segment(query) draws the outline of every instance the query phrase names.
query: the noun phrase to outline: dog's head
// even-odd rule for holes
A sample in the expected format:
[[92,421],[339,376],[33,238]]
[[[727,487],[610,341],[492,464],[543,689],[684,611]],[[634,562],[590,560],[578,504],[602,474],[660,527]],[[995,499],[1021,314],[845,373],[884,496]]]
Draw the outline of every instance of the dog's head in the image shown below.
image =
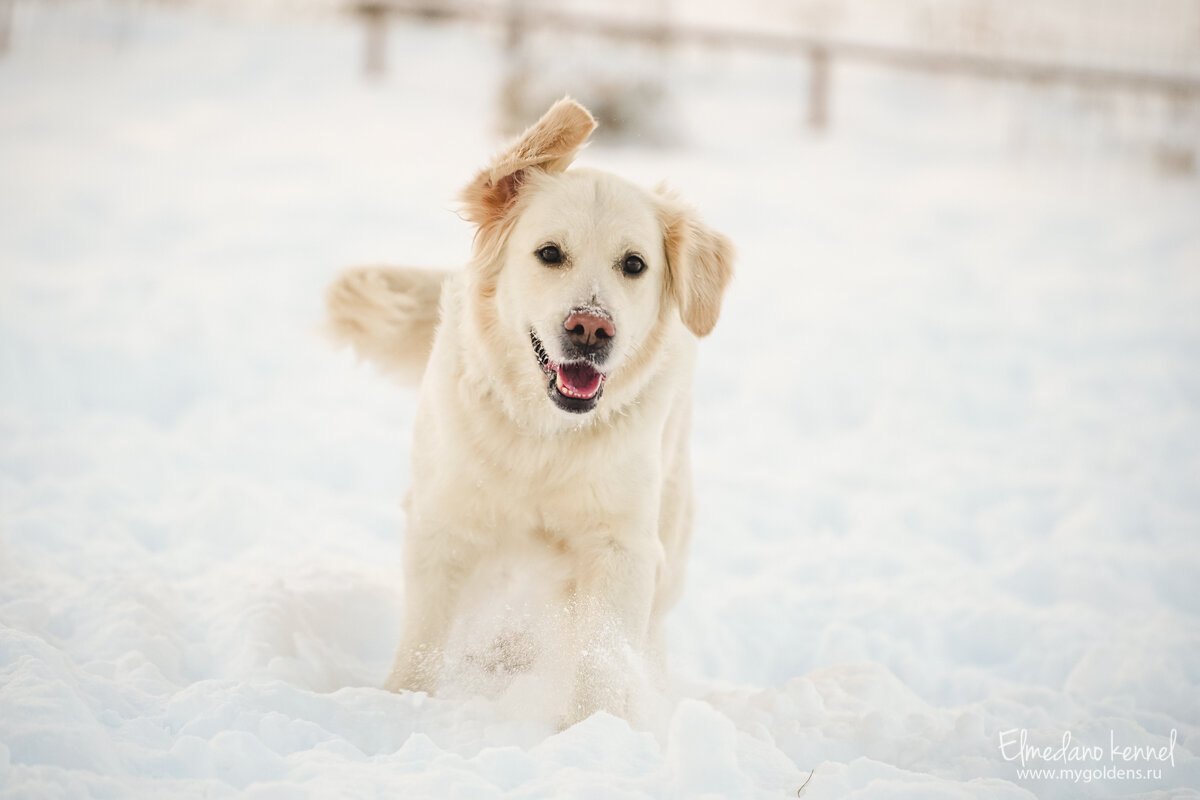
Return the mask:
[[685,325],[696,336],[708,335],[717,321],[723,292],[732,275],[732,246],[727,238],[705,226],[691,209],[662,188],[649,192],[613,175],[593,170],[567,168],[596,125],[590,114],[572,99],[559,101],[510,148],[502,153],[463,190],[464,215],[478,226],[471,272],[474,334],[490,342],[489,378],[506,384],[506,394],[532,403],[535,391],[564,413],[587,414],[601,405],[606,386],[632,385],[648,373],[671,326]]

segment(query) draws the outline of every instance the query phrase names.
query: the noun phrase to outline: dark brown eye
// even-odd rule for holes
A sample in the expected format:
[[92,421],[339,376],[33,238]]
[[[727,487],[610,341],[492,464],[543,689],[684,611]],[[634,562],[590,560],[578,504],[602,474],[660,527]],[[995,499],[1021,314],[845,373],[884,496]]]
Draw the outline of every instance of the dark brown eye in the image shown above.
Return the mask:
[[550,265],[554,265],[561,264],[563,260],[562,254],[559,248],[554,245],[545,245],[536,252],[537,257],[545,264]]
[[639,256],[634,254],[630,254],[625,257],[622,267],[625,274],[631,276],[635,276],[641,274],[646,268],[645,261]]

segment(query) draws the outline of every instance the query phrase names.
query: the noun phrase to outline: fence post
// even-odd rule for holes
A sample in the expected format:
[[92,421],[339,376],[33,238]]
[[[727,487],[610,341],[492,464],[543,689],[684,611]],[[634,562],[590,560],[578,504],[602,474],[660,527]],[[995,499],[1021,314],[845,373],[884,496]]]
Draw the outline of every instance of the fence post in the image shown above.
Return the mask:
[[364,0],[358,7],[358,12],[362,15],[365,25],[364,71],[369,76],[382,76],[386,70],[387,30],[387,9],[385,3],[380,0]]
[[828,125],[829,86],[830,80],[830,55],[827,47],[820,45],[815,45],[809,48],[808,56],[809,62],[808,111],[808,125],[815,131],[823,131]]
[[14,0],[0,0],[0,56],[6,53],[10,45]]
[[504,17],[505,33],[503,49],[505,74],[501,86],[501,126],[506,134],[514,135],[522,131],[528,112],[528,97],[530,70],[526,49],[527,11],[525,0],[509,0]]

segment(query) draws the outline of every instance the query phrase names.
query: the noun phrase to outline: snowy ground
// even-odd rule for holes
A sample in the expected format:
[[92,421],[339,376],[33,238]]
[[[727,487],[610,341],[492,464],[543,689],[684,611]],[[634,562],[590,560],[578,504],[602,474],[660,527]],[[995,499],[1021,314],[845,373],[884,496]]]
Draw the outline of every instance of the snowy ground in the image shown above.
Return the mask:
[[[671,618],[672,692],[648,732],[600,715],[566,731],[482,699],[397,696],[377,690],[398,635],[399,561],[413,397],[320,338],[320,291],[340,266],[372,260],[456,266],[469,250],[469,230],[451,211],[455,190],[496,147],[497,35],[453,26],[394,31],[390,76],[373,85],[359,79],[360,31],[328,20],[238,17],[82,3],[16,7],[12,50],[0,60],[0,793],[7,797],[317,797],[791,797],[814,769],[803,798],[1200,797],[1200,181],[1156,176],[1146,160],[1038,107],[1022,90],[839,71],[831,136],[816,139],[802,131],[802,67],[768,59],[677,55],[669,80],[682,143],[674,149],[596,145],[582,159],[649,184],[666,177],[740,244],[740,272],[720,325],[703,349],[694,434],[699,513],[688,593]],[[1086,777],[1022,777],[1001,744],[1021,731],[1041,750],[1027,766],[1086,771]],[[1171,748],[1169,761],[1145,750],[1124,762],[1111,745]],[[1066,733],[1088,749],[1053,758]],[[1136,779],[1116,768],[1159,771]]]

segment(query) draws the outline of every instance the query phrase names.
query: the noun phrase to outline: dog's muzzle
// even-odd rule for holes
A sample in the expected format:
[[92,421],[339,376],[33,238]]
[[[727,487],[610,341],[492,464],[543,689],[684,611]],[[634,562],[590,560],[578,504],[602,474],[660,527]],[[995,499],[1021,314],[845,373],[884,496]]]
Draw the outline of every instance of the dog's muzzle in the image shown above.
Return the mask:
[[585,413],[594,409],[602,393],[607,375],[599,370],[591,358],[578,358],[560,363],[553,361],[548,354],[542,341],[531,327],[530,338],[535,356],[542,371],[549,377],[547,395],[559,408],[572,413]]

